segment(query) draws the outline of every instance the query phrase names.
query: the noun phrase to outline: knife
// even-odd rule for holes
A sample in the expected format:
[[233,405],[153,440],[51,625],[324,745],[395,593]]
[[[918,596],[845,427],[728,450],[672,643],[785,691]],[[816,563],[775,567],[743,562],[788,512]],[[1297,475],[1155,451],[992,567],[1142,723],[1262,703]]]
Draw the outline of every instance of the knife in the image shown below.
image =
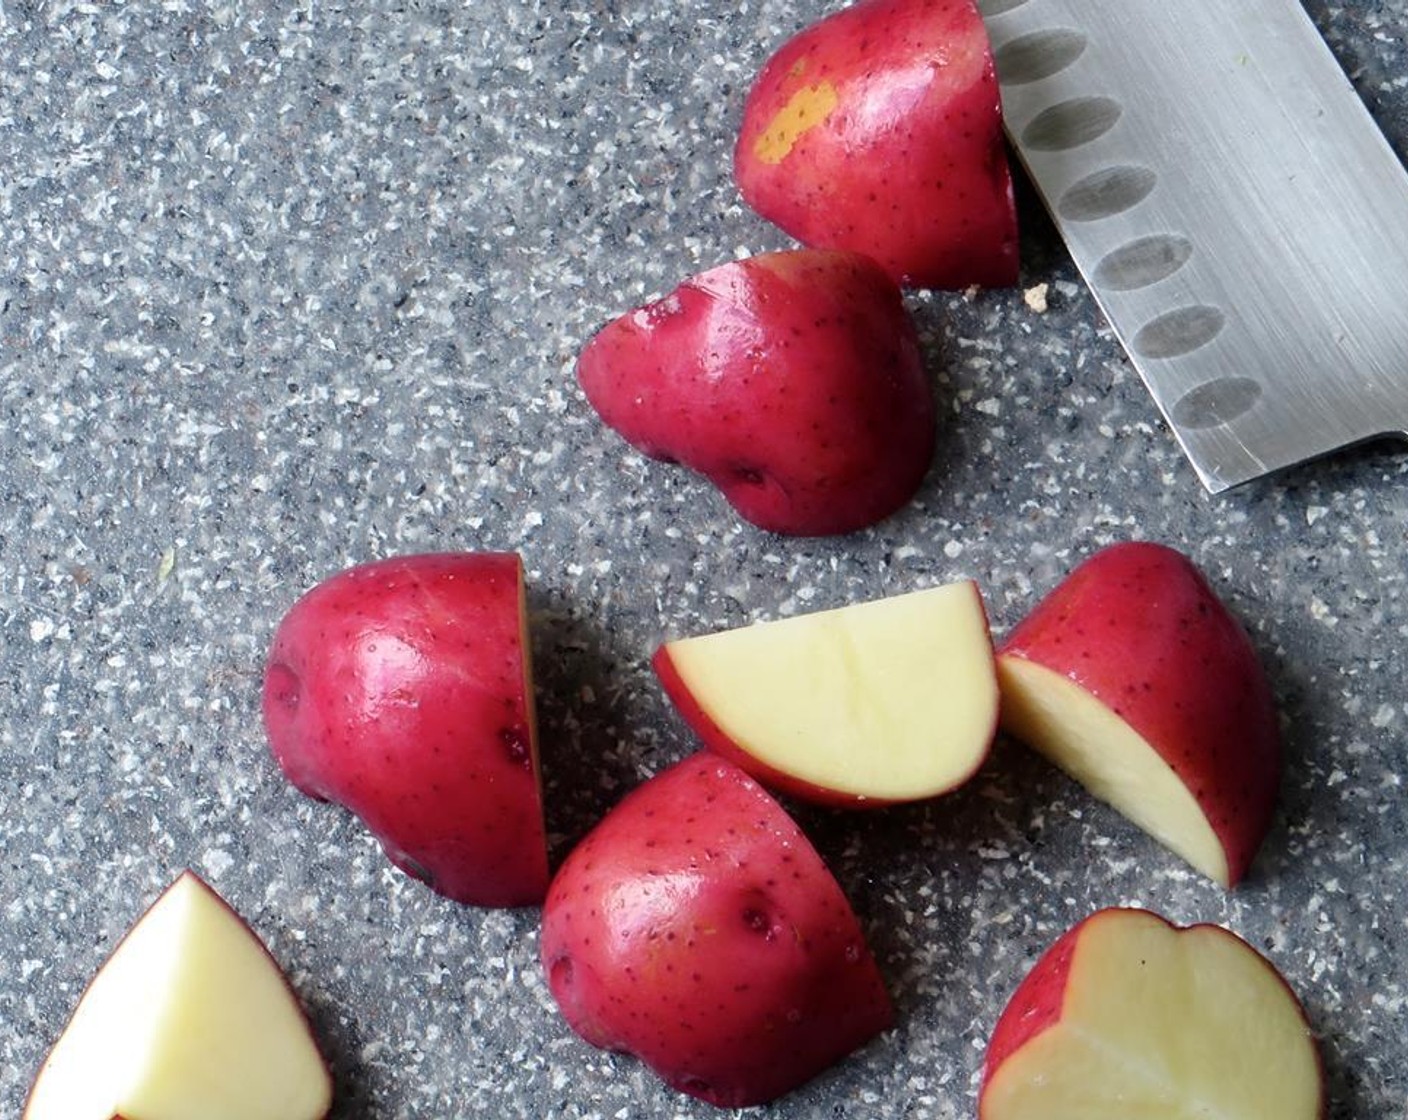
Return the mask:
[[1097,301],[1202,481],[1213,493],[1378,436],[1408,435],[1408,174],[1298,0],[978,0],[992,40],[1008,136]]

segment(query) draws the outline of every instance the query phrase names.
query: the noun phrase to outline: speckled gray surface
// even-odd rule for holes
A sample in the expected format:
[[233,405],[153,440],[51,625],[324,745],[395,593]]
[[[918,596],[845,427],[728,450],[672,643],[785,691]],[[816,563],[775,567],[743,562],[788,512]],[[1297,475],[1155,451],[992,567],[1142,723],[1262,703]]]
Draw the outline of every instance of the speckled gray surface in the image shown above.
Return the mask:
[[[944,801],[857,817],[800,812],[861,911],[900,1007],[896,1030],[767,1112],[778,1117],[956,1117],[972,1115],[983,1042],[1007,993],[1055,934],[1099,905],[1127,902],[1228,925],[1268,952],[1304,998],[1324,1049],[1334,1118],[1403,1116],[1408,1054],[1408,840],[1401,785],[1408,711],[1408,453],[1392,445],[1349,454],[1217,499],[1203,494],[1027,192],[1023,285],[1051,284],[1044,314],[1014,291],[912,298],[942,403],[942,450],[917,501],[881,527],[838,541],[784,541],[742,526],[703,483],[630,454],[591,416],[570,375],[576,349],[597,324],[691,271],[786,240],[740,206],[729,177],[730,141],[750,75],[785,35],[828,9],[820,0],[403,3],[381,4],[0,2],[0,409],[0,1113],[17,1115],[27,1084],[89,975],[147,901],[185,865],[199,869],[248,917],[292,976],[336,1073],[336,1117],[707,1117],[713,1110],[667,1092],[632,1061],[588,1050],[558,1020],[537,967],[534,912],[484,913],[447,903],[392,870],[351,816],[294,794],[267,755],[257,712],[262,653],[280,614],[307,585],[348,563],[394,552],[481,546],[522,550],[530,576],[550,824],[556,856],[626,788],[694,747],[645,664],[658,638],[976,576],[1001,633],[1076,560],[1113,539],[1149,537],[1189,550],[1254,634],[1284,712],[1289,764],[1279,818],[1249,883],[1225,895],[1021,750],[1004,743],[978,781]],[[1408,148],[1408,2],[1308,6],[1400,152]]]

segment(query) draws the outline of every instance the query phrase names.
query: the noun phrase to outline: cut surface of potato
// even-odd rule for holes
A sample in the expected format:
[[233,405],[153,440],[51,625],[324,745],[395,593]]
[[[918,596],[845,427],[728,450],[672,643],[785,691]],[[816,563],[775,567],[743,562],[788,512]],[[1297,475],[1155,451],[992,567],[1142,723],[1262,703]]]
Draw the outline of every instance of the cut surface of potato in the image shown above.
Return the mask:
[[[1211,924],[1180,928],[1145,910],[1113,909],[1098,912],[1067,935],[1075,944],[1053,946],[1055,973],[1043,975],[1044,958],[1015,995],[992,1040],[1000,1060],[986,1075],[980,1103],[980,1120],[1193,1120],[1317,1120],[1323,1109],[1323,1079],[1316,1047],[1299,1002],[1274,967],[1235,934]],[[1010,1050],[1002,1035],[1007,1028],[1023,1035],[1045,1013],[1051,1020]]]
[[26,1120],[320,1120],[329,1109],[332,1085],[303,1013],[277,964],[242,919],[194,874],[186,872],[172,884],[132,928],[94,978],[38,1075],[24,1114]]
[[1004,730],[1041,753],[1078,782],[1204,874],[1223,885],[1230,883],[1225,849],[1191,791],[1159,753],[1104,703],[1059,673],[1019,657],[998,656],[998,671],[1003,693],[1001,722]]
[[961,784],[981,766],[996,731],[998,696],[994,659],[985,611],[976,584],[964,582],[666,643],[655,663],[672,698],[710,746],[720,748],[759,777],[817,797],[894,802],[931,796]]

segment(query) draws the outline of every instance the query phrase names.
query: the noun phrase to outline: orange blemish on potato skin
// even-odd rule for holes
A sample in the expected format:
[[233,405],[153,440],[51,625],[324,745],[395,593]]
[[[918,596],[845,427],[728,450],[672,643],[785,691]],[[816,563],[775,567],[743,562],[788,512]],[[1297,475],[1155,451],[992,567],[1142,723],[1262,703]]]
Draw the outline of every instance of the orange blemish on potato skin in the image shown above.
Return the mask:
[[833,83],[823,82],[797,90],[753,142],[753,153],[760,162],[770,165],[779,164],[788,156],[800,138],[813,128],[825,121],[838,105],[839,97]]

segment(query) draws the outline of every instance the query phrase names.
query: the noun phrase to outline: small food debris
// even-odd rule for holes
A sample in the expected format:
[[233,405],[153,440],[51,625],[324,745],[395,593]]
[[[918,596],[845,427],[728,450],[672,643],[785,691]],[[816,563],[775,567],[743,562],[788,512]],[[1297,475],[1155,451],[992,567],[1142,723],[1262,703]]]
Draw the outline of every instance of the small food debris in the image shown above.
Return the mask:
[[156,574],[158,584],[164,584],[171,575],[174,569],[175,559],[175,553],[174,548],[167,548],[162,555]]
[[1045,313],[1048,309],[1048,295],[1050,287],[1048,283],[1043,282],[1025,290],[1023,294],[1024,301],[1031,310],[1037,313]]

